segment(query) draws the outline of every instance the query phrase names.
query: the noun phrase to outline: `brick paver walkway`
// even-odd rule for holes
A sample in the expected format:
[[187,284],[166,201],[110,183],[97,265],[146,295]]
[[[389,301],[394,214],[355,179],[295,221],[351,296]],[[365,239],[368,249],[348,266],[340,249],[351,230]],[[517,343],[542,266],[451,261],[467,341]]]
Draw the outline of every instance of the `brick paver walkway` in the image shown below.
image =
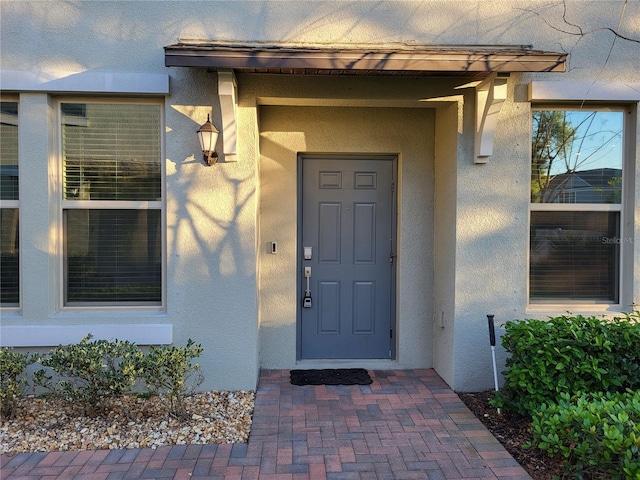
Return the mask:
[[292,386],[289,382],[289,371],[263,370],[260,377],[252,429],[248,444],[196,445],[142,449],[60,452],[1,455],[1,477],[6,480],[29,479],[141,479],[162,478],[185,479],[377,479],[531,479],[433,370],[372,371],[373,384],[366,386]]

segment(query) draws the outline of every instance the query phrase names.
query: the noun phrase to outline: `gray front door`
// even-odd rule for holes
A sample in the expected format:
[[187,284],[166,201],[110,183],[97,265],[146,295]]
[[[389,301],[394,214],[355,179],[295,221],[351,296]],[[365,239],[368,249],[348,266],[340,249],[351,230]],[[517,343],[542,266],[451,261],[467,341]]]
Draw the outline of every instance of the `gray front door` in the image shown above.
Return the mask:
[[[391,358],[395,315],[395,255],[395,159],[387,157],[314,157],[301,157],[302,187],[300,264],[300,358],[307,359]],[[308,292],[304,270],[311,267]],[[305,302],[305,296],[312,299]]]

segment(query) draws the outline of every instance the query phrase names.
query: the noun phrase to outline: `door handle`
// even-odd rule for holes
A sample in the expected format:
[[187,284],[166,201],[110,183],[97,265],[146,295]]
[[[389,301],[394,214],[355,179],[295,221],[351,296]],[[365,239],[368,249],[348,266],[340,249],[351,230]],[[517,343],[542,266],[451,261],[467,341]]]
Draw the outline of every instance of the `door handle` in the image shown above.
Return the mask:
[[306,288],[305,293],[303,299],[303,308],[312,308],[312,301],[310,287],[311,267],[304,267],[304,275],[306,279]]

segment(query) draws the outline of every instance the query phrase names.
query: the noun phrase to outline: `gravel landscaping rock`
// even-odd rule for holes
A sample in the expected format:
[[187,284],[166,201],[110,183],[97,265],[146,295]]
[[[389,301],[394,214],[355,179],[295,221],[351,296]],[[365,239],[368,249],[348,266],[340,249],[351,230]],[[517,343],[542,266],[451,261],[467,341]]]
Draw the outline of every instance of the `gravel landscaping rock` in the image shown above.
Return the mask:
[[0,431],[0,453],[135,448],[154,448],[164,445],[229,443],[243,443],[248,441],[254,406],[255,393],[250,391],[218,392],[213,391],[196,394],[187,398],[186,406],[191,418],[183,422],[168,415],[168,406],[161,397],[142,398],[132,395],[118,396],[111,400],[102,414],[96,417],[87,417],[78,405],[55,398],[27,398],[22,401],[14,419],[3,419]]

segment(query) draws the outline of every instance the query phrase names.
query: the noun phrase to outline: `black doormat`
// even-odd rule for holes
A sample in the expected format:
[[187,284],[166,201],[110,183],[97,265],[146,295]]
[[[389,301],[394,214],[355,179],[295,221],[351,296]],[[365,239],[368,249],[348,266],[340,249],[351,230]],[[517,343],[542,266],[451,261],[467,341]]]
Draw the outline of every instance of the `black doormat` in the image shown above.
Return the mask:
[[293,370],[290,372],[291,384],[300,386],[305,385],[370,385],[372,381],[366,369],[356,368],[351,369],[322,369],[300,370]]

